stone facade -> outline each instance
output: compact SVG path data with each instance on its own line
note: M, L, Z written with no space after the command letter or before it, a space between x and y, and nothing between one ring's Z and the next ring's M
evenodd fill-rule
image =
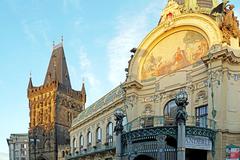
M72 89L68 72L65 55L64 56L63 44L58 44L60 45L54 46L48 69L46 74L45 81L43 85L38 87L33 86L31 77L28 86L28 94L30 114L29 135L30 153L30 159L57 159L58 155L58 145L69 145L70 139L68 130L71 125L72 119L76 117L84 108L86 100L86 94L84 84L81 91L76 91Z
M157 27L146 36L138 47L134 49L127 70L127 78L123 85L119 85L119 93L115 89L86 109L74 119L70 130L71 148L71 154L67 159L107 159L106 154L113 154L113 160L116 147L108 149L105 144L107 135L106 131L108 123L113 120L114 112L117 108L121 108L125 113L127 118L121 144L117 144L122 146L122 159L139 159L143 158L156 159L166 156L165 158L172 156L172 160L176 158L174 154L176 150L176 137L177 139L175 116L176 111L175 96L179 91L183 90L187 91L189 104L186 107L188 118L186 124L186 136L195 139L200 139L207 144L194 149L193 143L186 148L186 159L216 160L224 160L226 155L225 150L227 145L232 144L239 145L240 127L240 122L239 118L240 114L239 104L240 90L240 54L239 37L229 36L229 43L224 42L224 34L220 27L219 19L221 15L208 16L211 11L209 7L197 7L193 9L186 7L193 2L196 6L200 4L217 6L216 1L185 1L184 6L178 4L173 0L169 0L167 7L163 10L162 17ZM102 128L102 139L100 144L96 144L97 130L98 127ZM88 136L91 131L94 143L88 144ZM163 154L155 149L159 147L167 151ZM176 2L183 3L181 0ZM113 137L113 144L115 140Z
M29 156L28 141L28 134L11 134L9 139L7 139L7 141L9 148L9 160L29 160Z

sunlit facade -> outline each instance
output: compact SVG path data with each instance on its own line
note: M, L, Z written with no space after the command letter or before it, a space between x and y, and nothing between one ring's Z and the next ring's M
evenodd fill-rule
M186 124L186 139L185 143L186 159L203 160L223 160L227 157L226 150L227 145L233 145L240 146L240 111L239 107L240 101L240 44L239 42L240 32L237 26L238 22L232 15L233 11L231 7L226 9L224 15L215 12L211 13L218 4L215 0L199 0L195 1L187 0L183 1L179 0L169 0L167 5L161 14L161 18L157 27L147 35L136 49L131 50L133 55L126 70L127 72L127 77L124 83L117 87L87 108L74 119L70 131L70 153L66 159L87 159L106 159L104 160L116 159L116 146L120 145L122 149L121 159L126 160L152 159L154 160L159 159L172 160L176 159L177 147L177 129L175 120L177 107L175 103L175 97L178 92L182 90L186 91L189 97L186 109L188 116ZM126 113L126 118L124 121L124 131L121 137L121 144L116 144L114 113L117 108L121 108Z

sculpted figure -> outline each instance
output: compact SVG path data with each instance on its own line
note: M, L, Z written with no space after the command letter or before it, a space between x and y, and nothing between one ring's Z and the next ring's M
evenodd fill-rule
M227 5L224 10L225 15L224 15L222 23L220 26L221 30L223 31L223 35L224 41L225 42L229 44L230 44L230 37L233 36L235 38L239 37L240 38L239 21L238 22L237 17L234 16L234 11L232 10L236 7L233 5Z

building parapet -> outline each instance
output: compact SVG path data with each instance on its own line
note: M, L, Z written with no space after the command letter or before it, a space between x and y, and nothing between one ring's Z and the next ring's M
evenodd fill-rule
M72 127L73 127L79 123L80 122L84 120L88 117L90 117L95 114L96 114L98 110L104 110L102 109L108 106L114 102L115 102L120 99L124 97L124 90L120 87L122 86L118 86L100 99L87 108L78 115L78 117L73 120Z

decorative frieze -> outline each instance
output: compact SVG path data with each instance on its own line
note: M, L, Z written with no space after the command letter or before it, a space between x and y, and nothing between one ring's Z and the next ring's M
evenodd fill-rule
M240 79L240 73L232 73L229 71L227 71L227 76L228 80L230 80L239 81Z
M94 112L95 114L97 110L101 108L102 110L104 106L105 107L108 106L112 103L124 97L125 96L125 92L124 91L121 87L122 86L119 86L113 90L109 93L93 104L80 113L77 118L73 120L73 124L77 124L78 123L82 120L83 120L87 117L91 116Z

